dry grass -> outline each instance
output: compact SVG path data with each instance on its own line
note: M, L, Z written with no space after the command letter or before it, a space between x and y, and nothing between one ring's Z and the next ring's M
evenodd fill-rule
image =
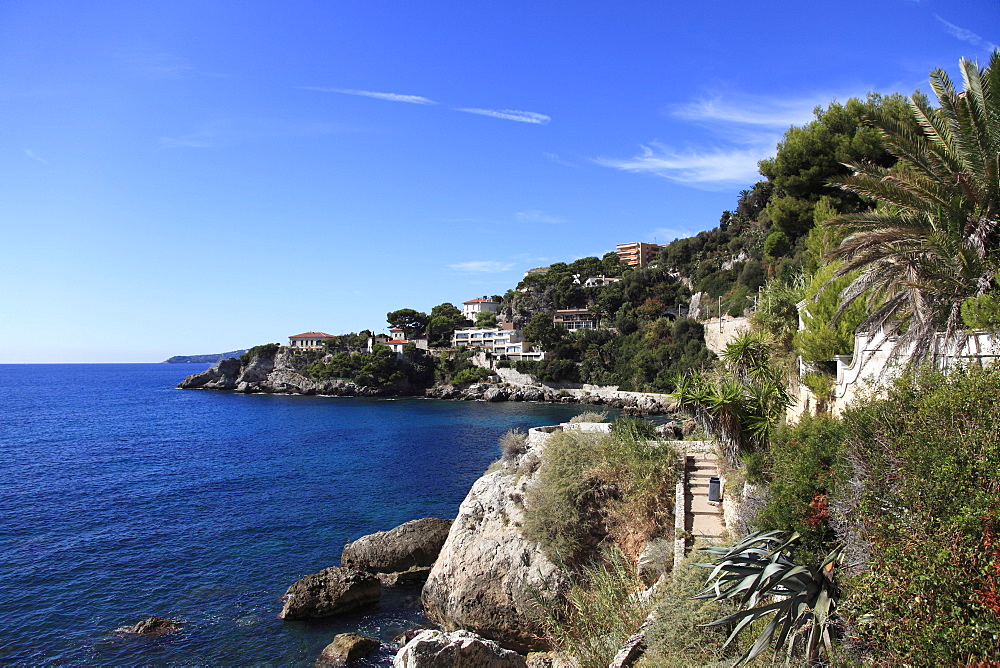
M602 423L607 421L608 416L607 412L588 411L579 414L571 418L569 422L572 423Z
M564 608L549 615L550 636L558 649L576 658L581 668L603 668L609 665L618 650L641 625L652 608L652 603L637 595L642 587L634 568L620 550L612 546L598 563L584 568L572 584Z

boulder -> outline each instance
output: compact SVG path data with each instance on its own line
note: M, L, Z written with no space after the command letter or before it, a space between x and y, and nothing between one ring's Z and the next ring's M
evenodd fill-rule
M499 386L492 386L483 393L483 399L488 402L493 402L508 401L508 394L506 390Z
M394 668L527 668L526 660L515 652L504 649L495 643L464 630L449 632L429 630L420 633L400 649L393 661Z
M327 665L344 665L351 661L363 658L380 647L379 640L364 637L355 633L343 633L337 635L331 643L324 648L320 656L321 662Z
M495 641L507 648L522 652L549 649L539 604L552 607L568 591L569 583L566 574L544 555L538 544L523 537L520 529L524 519L523 497L536 474L519 476L516 471L524 458L537 458L537 453L530 447L507 469L484 476L476 482L463 502L422 592L422 600L427 616L449 631L465 629Z
M199 388L210 389L234 389L237 385L237 380L240 374L241 364L239 359L229 358L221 361L215 366L203 372L187 376L178 386L183 389L195 389Z
M120 629L120 632L151 636L163 635L177 631L181 628L181 622L174 620L166 619L154 616L143 620L131 626Z
M425 518L407 522L393 529L364 536L344 546L341 557L341 566L375 573L400 573L429 568L433 565L447 537L452 523L452 519Z
M344 613L379 601L381 594L381 584L376 576L356 570L336 567L330 567L318 573L304 577L290 586L284 597L284 603L279 618L289 620L299 620L326 617Z
M529 653L526 658L527 668L580 668L579 663L570 656L556 651L538 652Z

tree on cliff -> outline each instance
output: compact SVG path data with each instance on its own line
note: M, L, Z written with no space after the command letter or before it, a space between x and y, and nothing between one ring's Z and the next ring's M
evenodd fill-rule
M762 160L759 164L760 173L766 177L773 186L760 192L767 195L763 210L771 221L792 241L807 233L814 226L814 209L821 198L826 197L832 200L838 213L855 212L867 206L857 195L830 185L830 179L847 175L849 171L844 163L868 162L885 167L893 165L896 158L880 144L878 131L865 125L865 118L876 112L888 118L906 119L906 99L899 95L884 96L871 92L865 101L852 98L842 105L833 101L825 110L818 106L815 111L816 119L801 127L792 127L786 132L774 158Z
M876 201L877 209L836 217L826 224L849 233L832 255L842 261L831 280L859 272L841 294L841 312L864 295L870 314L861 328L885 328L888 333L900 333L895 350L904 350L914 344L911 361L918 362L928 355L937 331L945 331L947 344L963 339L961 308L963 302L998 290L995 274L1000 264L1000 51L995 51L985 69L966 59L959 62L966 88L958 92L946 72L938 68L929 77L940 107L933 109L923 97L911 97L909 123L882 109L875 109L870 118L888 150L899 160L891 169L866 160L850 163L853 175L835 181L844 191Z
M457 307L450 303L443 303L432 308L429 318L427 328L429 343L448 343L452 333L457 329L471 326L472 324Z
M536 343L541 346L544 350L550 350L561 342L567 336L567 331L564 327L555 325L551 316L544 313L540 313L533 316L529 322L523 329L523 335L526 340Z
M416 311L412 309L405 308L387 313L386 319L390 327L403 329L406 337L410 338L418 334L423 333L428 323L428 317L425 313Z

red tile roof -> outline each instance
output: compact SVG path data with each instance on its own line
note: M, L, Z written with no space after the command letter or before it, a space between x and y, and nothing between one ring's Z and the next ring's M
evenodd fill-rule
M498 303L489 299L478 298L463 302L463 304L484 303Z
M291 339L304 338L331 338L332 335L320 332L308 332L306 333L288 337Z
M386 345L397 344L404 344L409 342L406 340L400 339L396 339L394 340L389 340L385 342Z

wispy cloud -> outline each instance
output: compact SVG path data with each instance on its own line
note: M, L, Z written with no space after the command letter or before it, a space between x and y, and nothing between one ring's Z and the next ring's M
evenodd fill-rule
M757 162L773 155L776 145L790 126L801 126L813 120L815 107L836 99L845 99L864 92L840 96L827 93L786 98L757 96L735 93L720 93L710 94L671 108L667 112L672 118L700 126L709 136L706 145L680 148L657 142L642 143L638 154L628 158L598 158L593 161L607 167L635 173L649 173L680 183L704 189L726 188L736 184L750 184L760 179Z
M991 52L997 49L997 45L985 40L972 31L958 26L949 22L935 13L934 16L945 28L947 32L956 38L976 46L982 46Z
M495 261L468 261L449 265L450 268L460 271L474 273L499 273L508 271L514 267L514 263L507 263Z
M423 96L363 90L353 89L347 89L312 86L298 86L299 89L315 91L367 97L387 101L426 105L431 105L438 103Z
M680 119L698 122L717 122L776 128L786 128L792 125L801 125L812 120L816 101L816 97L797 99L769 99L747 96L729 97L717 96L703 98L678 106L672 110L672 115Z
M551 121L551 116L535 112L512 110L507 109L503 110L496 110L477 108L464 108L454 108L457 111L519 122L534 124L547 124Z
M679 152L658 143L641 146L641 153L631 158L619 159L598 158L594 161L604 166L635 173L648 173L667 178L684 184L701 185L717 184L720 188L728 184L753 182L760 178L757 169L757 162L772 153L774 147L742 148Z
M646 238L654 239L654 243L668 243L676 239L687 238L693 235L692 231L676 228L656 228L646 235ZM697 230L699 226L695 225L693 229Z
M34 160L44 164L48 164L48 161L41 157L37 155L33 150L25 148L23 153L28 157Z
M539 210L527 210L515 213L515 217L519 222L534 223L557 224L566 222L565 218L551 215Z
M568 167L578 167L578 165L565 160L561 158L558 154L547 152L543 154L546 159L556 164Z

